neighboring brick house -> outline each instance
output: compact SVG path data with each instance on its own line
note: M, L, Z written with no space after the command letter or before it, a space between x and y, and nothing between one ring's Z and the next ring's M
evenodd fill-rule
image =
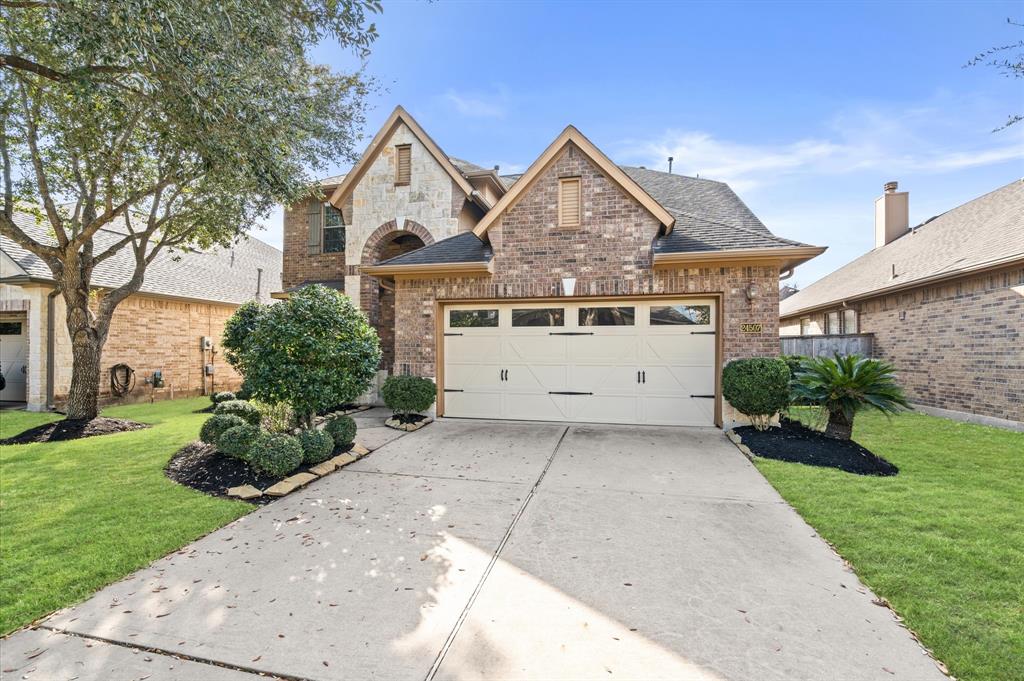
M912 402L925 408L1024 423L1024 181L1016 181L953 209L911 229L909 225L908 196L890 182L876 204L875 249L782 301L780 308L782 336L864 333L873 334L873 355L894 364Z
M163 399L237 388L241 379L225 361L219 347L225 321L242 302L254 299L272 303L269 293L281 287L281 251L254 238L242 238L231 247L162 252L149 266L140 292L127 298L116 308L102 356L100 393L102 402L111 401L110 368L125 363L134 371L135 387L123 400ZM71 380L71 349L62 297L55 290L49 268L37 257L5 237L0 237L0 368L8 384L0 394L0 402L25 402L32 411L62 404ZM134 267L129 253L123 251L98 265L91 280L98 295L127 281ZM47 240L47 228L28 213L15 213L15 220L24 231L37 240ZM95 234L97 249L108 246L124 235L114 225ZM162 387L153 386L154 373L160 372ZM202 345L203 339L209 339L209 348Z
M323 181L324 198L290 207L284 218L284 295L318 281L343 290L364 309L382 337L382 372L429 376L439 382L437 413L448 416L630 423L720 425L732 415L724 414L719 383L722 363L742 356L777 355L778 285L780 274L825 250L773 236L725 183L615 165L574 127L568 127L522 175L506 176L447 156L400 106L382 127L359 162L347 175Z

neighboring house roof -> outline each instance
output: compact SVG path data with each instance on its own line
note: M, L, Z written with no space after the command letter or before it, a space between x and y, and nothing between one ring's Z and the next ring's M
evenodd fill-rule
M1015 181L942 214L918 226L886 245L871 251L784 300L780 306L780 316L785 317L851 300L869 297L968 274L1024 260L1024 179Z
M779 295L781 301L793 295L798 292L798 289L790 285L782 285L779 290Z
M330 203L341 210L345 199L375 160L399 125L404 124L464 193L468 197L479 204L485 211L491 207L474 189L462 171L455 164L440 148L404 108L398 105L370 143L358 162L346 175L330 197ZM485 170L477 166L473 166L479 170ZM472 165L462 160L461 163Z
M148 267L140 293L178 298L235 304L239 304L256 298L258 269L263 269L259 279L260 301L271 302L270 293L281 288L282 254L280 250L253 237L241 237L230 247L214 247L204 250L163 250ZM98 264L92 275L92 286L102 288L115 288L127 282L134 272L134 258L130 248L123 248L116 254ZM52 282L53 278L48 266L38 257L4 236L0 236L0 249L24 270L25 275L6 278L5 283L24 281ZM56 240L51 234L49 224L28 213L14 212L14 222L34 240L56 245ZM113 224L111 229L100 229L93 238L97 255L125 235Z
M343 279L333 279L331 280L306 280L296 285L287 288L282 291L275 291L271 293L271 297L278 299L288 299L291 294L311 285L318 284L337 291L344 293L345 288Z

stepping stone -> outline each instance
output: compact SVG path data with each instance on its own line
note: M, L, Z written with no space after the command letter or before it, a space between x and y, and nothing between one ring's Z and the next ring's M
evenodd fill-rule
M364 456L370 453L370 450L369 450L361 444L355 443L350 450L350 453L358 457Z
M318 476L324 476L335 470L338 466L332 460L328 460L311 467L310 472Z
M227 491L228 496L236 497L243 500L247 500L260 497L263 493L258 489L251 485L245 485L229 488Z
M344 466L357 460L357 457L347 453L336 456L330 460L335 466L339 468Z

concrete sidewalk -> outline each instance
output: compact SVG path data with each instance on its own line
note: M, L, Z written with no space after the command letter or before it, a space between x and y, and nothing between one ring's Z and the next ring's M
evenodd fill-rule
M229 525L44 622L37 632L22 632L3 642L4 678L221 678L256 679L254 672L302 679L504 679L508 678L861 679L940 680L946 678L886 609L873 604L871 594L718 430L443 420L383 446L371 456ZM368 411L360 428L376 428Z

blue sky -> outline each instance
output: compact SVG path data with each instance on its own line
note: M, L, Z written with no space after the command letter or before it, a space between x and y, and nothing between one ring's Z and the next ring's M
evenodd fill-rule
M889 179L909 191L913 224L1024 176L1024 122L1002 132L991 132L1012 112L1024 111L1024 81L1006 79L990 68L961 68L978 51L1024 38L1024 29L1006 25L1007 17L1024 20L1020 2L869 3L395 2L386 2L377 22L380 36L365 67L386 88L374 98L365 136L369 139L397 103L406 107L448 154L508 172L523 170L568 123L574 124L618 163L663 168L672 154L676 172L727 181L776 235L830 247L827 253L797 270L795 281L804 286L872 248L873 201ZM358 64L336 46L323 44L313 57L345 71ZM261 238L280 245L280 214L274 214Z

